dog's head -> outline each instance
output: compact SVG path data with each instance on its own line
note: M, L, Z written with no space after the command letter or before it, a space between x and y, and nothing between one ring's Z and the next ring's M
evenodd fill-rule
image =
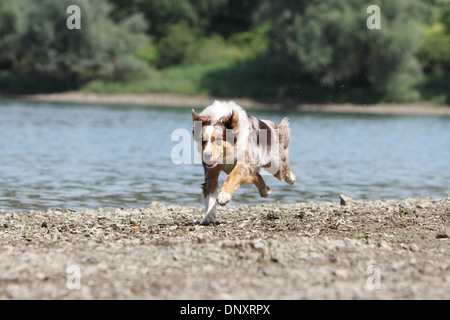
M213 168L219 164L223 164L228 161L223 161L234 152L234 148L236 136L234 131L237 127L239 118L238 112L234 110L229 114L223 117L218 120L214 120L207 116L197 115L193 109L192 111L192 117L194 124L194 139L198 144L199 151L202 155L202 161L205 166L209 168Z

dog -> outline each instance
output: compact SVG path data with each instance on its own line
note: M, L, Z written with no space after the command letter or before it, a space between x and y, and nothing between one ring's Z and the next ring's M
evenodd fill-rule
M269 120L261 120L251 115L233 101L225 102L217 100L198 114L192 108L192 118L194 125L193 135L197 145L198 150L201 154L205 180L202 186L205 205L205 214L201 224L216 223L216 202L220 205L226 205L231 199L234 191L238 190L241 185L248 184L254 184L258 189L260 196L266 198L271 194L271 190L266 184L259 172L263 168L280 180L284 180L291 185L297 181L289 166L289 147L291 138L288 118L284 118L278 125ZM218 179L219 175L223 171L228 175L218 193Z

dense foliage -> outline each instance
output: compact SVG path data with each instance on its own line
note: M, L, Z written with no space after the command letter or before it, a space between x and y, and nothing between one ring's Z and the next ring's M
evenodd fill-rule
M169 92L193 94L203 93L228 96L288 97L311 101L353 101L357 102L433 100L437 102L450 102L449 86L450 62L450 0L351 0L345 1L333 0L106 0L1 0L0 5L0 92L18 91L24 92L78 89L111 92ZM67 7L74 4L81 8L81 30L70 30L66 27ZM367 7L375 4L381 8L381 29L370 30L366 27Z

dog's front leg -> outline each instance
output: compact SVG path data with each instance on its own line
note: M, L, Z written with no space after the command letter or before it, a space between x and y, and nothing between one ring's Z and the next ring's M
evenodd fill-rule
M254 183L254 178L248 165L237 164L233 170L230 173L220 190L217 201L220 205L224 205L230 201L233 193L236 190L242 185L249 183Z
M218 186L218 178L221 170L216 167L211 169L205 168L205 182L203 185L203 193L205 204L205 215L201 223L206 225L212 223L216 222L216 202Z

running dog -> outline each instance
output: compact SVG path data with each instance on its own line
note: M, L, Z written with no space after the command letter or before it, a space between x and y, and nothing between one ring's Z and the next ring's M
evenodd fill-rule
M202 162L204 169L205 181L202 186L205 203L205 215L201 223L206 224L214 223L216 219L216 202L222 206L230 201L234 191L244 184L255 184L261 197L267 197L271 194L271 190L264 181L259 172L263 168L280 180L284 179L289 184L295 184L296 178L289 168L289 153L290 135L289 122L287 118L283 119L279 125L269 120L260 120L251 115L240 106L233 102L225 102L215 101L212 105L208 106L199 115L192 109L192 117L194 124L193 134L199 151L202 156ZM218 193L218 178L221 171L227 172L228 176Z

